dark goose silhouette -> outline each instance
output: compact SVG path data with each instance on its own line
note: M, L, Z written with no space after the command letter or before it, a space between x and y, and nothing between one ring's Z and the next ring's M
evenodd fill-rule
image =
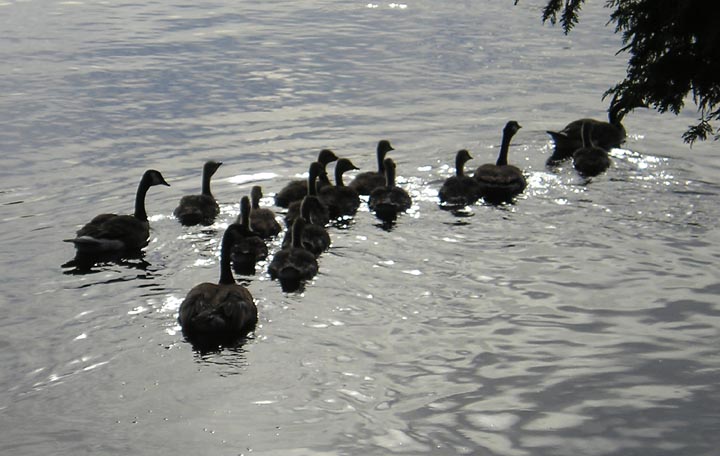
M271 209L260 207L260 200L263 195L261 186L253 186L251 190L251 204L252 208L250 214L250 228L264 239L268 239L278 235L282 229L281 225L276 221L275 214Z
M251 275L255 274L256 263L266 259L268 255L268 249L264 240L255 232L250 229L250 222L251 204L248 196L241 197L240 209L240 213L234 225L239 227L231 251L231 255L232 265L235 273L242 275Z
M135 210L133 215L102 214L97 216L76 232L76 237L72 239L66 239L65 242L72 242L76 247L78 254L95 255L111 252L137 252L148 244L149 232L149 224L145 207L145 197L149 188L156 185L162 185L169 186L159 171L153 170L146 170L142 177L137 190L135 202Z
M301 243L302 247L314 254L316 258L329 248L331 243L331 239L327 230L321 225L306 222L302 232ZM306 221L312 219L312 213L318 209L313 206L321 204L317 198L306 196L301 203L301 217ZM289 248L292 244L292 230L287 230L282 244L282 248Z
M309 222L319 225L324 226L328 224L330 219L328 209L318 198L317 179L320 174L325 172L323 166L318 162L312 162L309 168L307 188L308 189L306 197L310 197L318 199L318 204L313 204ZM292 227L294 221L300 214L301 199L290 204L285 217L285 223L288 228Z
M579 119L569 123L561 131L547 131L554 143L554 152L547 161L548 166L571 157L575 151L583 147L581 135L583 123L589 123L592 127L591 141L597 146L606 150L618 147L626 140L626 131L622 123L624 116L635 108L646 107L645 103L640 100L613 100L608 111L608 122L589 118Z
M180 223L186 226L198 225L199 224L207 226L212 224L219 213L219 207L214 197L211 192L210 185L211 178L222 164L222 162L208 161L203 165L201 194L189 195L183 196L173 213Z
M360 173L347 185L361 195L369 195L374 189L385 186L386 182L385 173L384 162L387 152L394 150L394 149L388 140L380 140L378 143L376 153L377 159L378 171L371 171Z
M289 207L291 203L302 200L308 192L307 180L293 180L277 193L274 198L276 206L285 208ZM330 184L327 174L326 169L327 164L337 160L338 158L332 150L326 149L322 149L318 155L317 160L322 166L322 172L318 173L319 187Z
M180 306L178 320L184 335L197 348L215 348L234 344L254 330L258 320L257 309L253 297L247 288L236 283L230 267L230 252L234 243L244 235L240 225L231 224L226 230L222 239L220 257L220 278L218 283L202 283L192 288L187 294Z
M368 204L370 210L374 211L377 217L383 221L389 223L394 222L397 218L398 214L404 212L411 207L412 203L411 197L404 189L397 187L395 182L396 172L396 166L394 162L391 158L385 158L384 163L386 181L385 185L372 191L369 197Z
M605 171L610 167L611 163L608 152L604 149L595 145L592 139L592 131L595 126L592 122L586 122L582 124L581 135L583 146L573 153L573 165L580 175L584 177L589 177L596 176Z
M283 291L289 292L296 291L300 289L304 281L311 279L318 273L319 266L315 255L302 247L302 236L306 223L302 216L295 219L292 228L292 243L290 247L282 249L275 254L268 268L271 279L280 281Z
M357 191L345 185L343 181L343 174L347 171L359 169L348 159L342 158L336 162L334 173L335 181L335 185L328 185L318 189L318 196L321 202L328 208L329 216L332 220L343 216L350 216L355 215L360 204L360 199Z
M495 164L485 164L480 166L474 173L474 179L479 183L479 195L487 202L493 204L499 204L505 202L511 202L514 197L523 192L527 185L527 183L522 171L518 168L508 164L508 158L509 146L513 136L517 133L521 127L516 121L509 121L504 128L500 152L497 160Z
M473 158L466 149L462 149L457 152L455 162L456 175L446 179L438 193L440 201L452 205L467 205L475 203L479 199L480 193L479 183L472 177L464 174L464 167L466 162Z

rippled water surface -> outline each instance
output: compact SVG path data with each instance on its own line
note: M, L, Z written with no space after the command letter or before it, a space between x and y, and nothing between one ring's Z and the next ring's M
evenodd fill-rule
M586 182L569 166L545 168L551 145L545 132L580 117L604 117L603 91L624 76L625 61L600 5L587 4L580 29L568 36L540 22L541 1L511 1L374 3L363 1L180 2L22 1L0 2L0 121L0 199L1 211L0 453L15 454L412 455L715 455L720 442L720 356L718 160L716 142L686 147L679 135L694 118L692 102L680 118L640 109L626 118L627 148L612 151L614 166L605 174ZM320 260L320 273L303 293L285 294L264 272L243 280L254 295L261 315L258 330L244 346L202 356L183 340L176 321L178 306L191 286L218 278L218 241L224 227L237 217L239 199L258 183L265 189L264 205L290 179L301 176L320 148L330 147L365 170L375 167L374 146L382 137L392 140L400 184L414 196L414 207L390 230L383 230L365 206L346 228L330 228L334 246ZM61 242L98 212L131 212L137 182L146 168L160 169L172 187L152 187L147 200L153 232L143 258L98 265L85 275L60 267L74 256L72 245ZM473 167L496 159L503 124L512 118L523 126L513 142L509 160L526 170L530 186L514 205L495 207L479 204L456 213L438 208L437 189L451 173L455 150L469 148ZM211 158L224 161L212 185L223 211L215 226L182 228L171 214L181 195L199 191L201 163Z

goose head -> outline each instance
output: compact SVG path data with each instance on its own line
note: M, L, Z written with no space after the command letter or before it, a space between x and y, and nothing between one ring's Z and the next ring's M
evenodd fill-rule
M456 157L456 176L464 176L464 167L466 162L472 159L472 157L467 149L462 149L457 152Z
M207 176L209 177L213 175L222 164L222 162L212 161L214 160L209 160L204 164L203 169L203 175Z
M514 136L522 127L521 126L517 121L512 120L508 122L507 123L502 132L510 137Z
M262 188L259 186L253 186L250 195L253 209L254 208L258 208L260 199L263 197Z
M158 185L171 186L165 180L160 172L156 170L150 169L145 172L141 180L141 181L147 187Z
M377 146L377 150L378 154L382 154L383 159L387 152L394 150L394 148L393 148L388 140L380 140Z
M322 149L319 154L317 161L323 164L324 165L326 165L334 161L338 160L338 158L334 152L332 150L328 149Z
M360 169L354 165L349 159L345 158L340 158L335 165L335 169L336 177L339 173L341 176L344 172L354 170Z

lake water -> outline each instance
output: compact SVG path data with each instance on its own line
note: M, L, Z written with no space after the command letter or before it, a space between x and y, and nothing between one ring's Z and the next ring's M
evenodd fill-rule
M679 118L641 109L626 117L627 148L612 151L613 168L589 182L579 178L569 164L553 171L543 166L552 147L545 132L580 117L605 118L604 91L623 77L626 61L599 1L586 4L580 28L569 36L540 22L540 0L510 1L374 3L365 1L145 2L10 0L0 3L0 121L1 288L0 453L11 455L149 454L276 455L715 455L720 444L720 272L720 217L717 143L684 145L679 136L695 120L692 102ZM414 196L414 207L387 232L364 206L347 229L331 228L333 246L320 260L320 273L303 293L285 294L264 272L244 280L256 299L261 321L253 338L240 348L200 355L183 339L176 321L178 306L193 284L218 280L218 241L225 226L237 216L239 199L257 182L265 189L264 203L289 180L303 174L320 149L329 147L365 170L375 168L374 146L382 137L392 140L400 184ZM74 256L72 245L61 242L97 213L131 213L136 183L146 168L160 169L172 187L153 187L146 201L153 231L144 258L97 266L87 275L60 266ZM523 126L513 142L509 160L525 170L530 185L513 206L476 205L460 214L438 209L437 189L452 172L455 151L467 147L474 156L468 168L495 160L504 123L513 118ZM224 161L212 185L223 211L215 226L183 228L171 215L181 195L199 191L201 163L210 158Z

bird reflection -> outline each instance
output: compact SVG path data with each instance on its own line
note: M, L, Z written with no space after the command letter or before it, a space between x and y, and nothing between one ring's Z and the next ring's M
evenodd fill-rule
M112 265L119 265L130 269L147 270L151 264L144 259L146 253L140 250L136 252L111 252L92 254L82 253L78 252L74 258L61 265L61 268L67 269L63 273L69 275L76 275L91 274L101 272L105 266Z
M242 372L242 369L248 365L247 356L247 350L244 346L245 343L254 339L250 335L233 346L214 346L210 344L204 347L191 344L194 351L193 359L198 363L210 366L215 366L219 369L218 373L222 376L236 375Z

